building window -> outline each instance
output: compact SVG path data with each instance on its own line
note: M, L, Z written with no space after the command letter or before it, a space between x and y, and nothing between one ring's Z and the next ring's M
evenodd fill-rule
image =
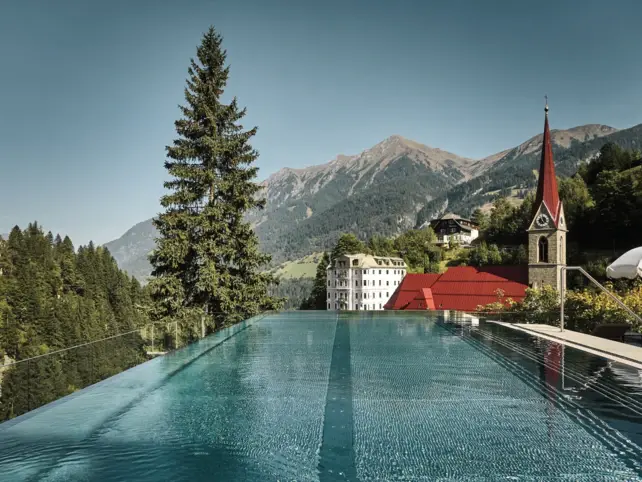
M337 292L334 293L334 297L336 300L337 296Z
M389 281L387 279L386 283L386 286L389 286Z
M548 263L548 240L544 237L540 237L538 243L538 261L542 263Z
M329 302L327 305L327 309L330 310L331 309L331 305Z
M356 259L355 258L352 262L353 266L357 266L358 264L358 260Z
M379 292L379 298L382 298L382 292Z
M379 309L382 309L382 304L379 304Z
M380 269L379 272L380 276L382 272Z
M359 281L357 280L355 280L355 286L359 286Z
M339 309L338 308L338 304L336 302L335 304L335 310Z
M389 274L389 270L386 270L386 274Z
M389 292L386 292L386 298L389 298Z
M332 284L331 283L329 279L327 283L328 287Z
M355 310L359 310L359 306L358 303L355 303Z
M381 286L382 282L382 280L379 280L379 286Z

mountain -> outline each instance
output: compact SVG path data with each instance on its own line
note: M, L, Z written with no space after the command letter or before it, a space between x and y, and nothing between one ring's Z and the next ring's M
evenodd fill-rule
M467 215L476 207L484 204L500 192L517 187L529 188L534 185L542 139L541 133L516 147L478 160L466 158L395 135L354 156L340 155L328 163L300 169L283 168L261 183L267 202L265 210L248 214L248 219L255 228L263 249L273 255L275 266L286 260L299 258L331 247L342 232L350 231L363 238L376 234L391 235L423 224L446 209ZM642 125L620 131L609 126L591 124L570 129L551 131L558 174L569 175L575 171L579 162L590 159L606 141L612 141L626 148L639 147L642 142ZM149 220L138 224L119 239L106 244L123 269L142 279L151 271L146 258L154 243L155 230Z
M423 226L447 210L463 215L470 215L475 208L486 205L499 195L523 193L536 186L543 135L541 134L508 151L491 166L479 175L456 186L443 195L428 202L417 214L417 226ZM607 126L592 124L563 131L552 130L553 152L558 176L569 176L575 173L580 163L590 161L605 143L612 142L626 149L639 149L642 145L642 124L626 129L620 130Z
M446 151L429 147L399 136L393 136L355 156L341 155L326 164L300 169L281 169L263 182L263 194L267 200L266 208L249 216L265 250L273 254L275 262L296 258L326 248L336 242L340 234L349 229L364 238L376 233L391 234L414 226L417 212L429 201L443 194L450 188L473 177L477 162Z
M147 256L155 248L155 239L157 232L150 219L145 221L138 223L119 238L104 245L116 260L121 269L128 272L131 276L135 276L139 281L144 282L151 272L151 266L148 261Z

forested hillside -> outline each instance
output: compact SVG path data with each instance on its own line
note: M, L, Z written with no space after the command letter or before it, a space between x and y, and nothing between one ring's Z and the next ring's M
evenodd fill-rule
M120 271L108 250L92 245L82 246L75 252L71 239L44 233L37 223L32 223L23 231L16 226L5 240L0 240L0 358L5 364L53 352L60 349L130 331L145 324L148 320L136 307L146 301L139 282ZM119 372L146 359L140 338L136 333L103 342L17 364L0 370L0 421L16 416Z
M624 252L642 244L642 163L639 151L622 149L612 142L601 147L599 154L592 162L582 165L574 176L559 179L559 191L569 229L567 240L568 264L581 265L599 279L605 281L605 269L608 263ZM489 216L477 209L472 216L482 229L482 235L476 248L467 252L458 262L477 265L526 263L527 228L532 221L534 196L531 191L520 206L514 207L504 198L497 198ZM574 273L568 273L571 284L578 280Z
M267 202L265 209L252 211L247 216L259 238L262 250L272 255L272 267L319 251L331 249L343 232L353 232L364 240L374 235L394 236L448 211L468 216L477 206L489 206L496 197L507 194L512 188L522 186L516 192L524 192L535 185L542 135L538 134L518 146L478 160L468 159L394 135L355 156L339 156L328 163L301 169L283 168L262 183ZM626 148L640 144L640 126L622 131L601 124L591 124L551 132L559 175L570 175L576 171L578 162L592 158L600 147L610 139ZM149 220L135 226L119 239L107 244L122 268L144 282L151 271L147 256L155 246L154 237L158 234Z
M446 210L465 216L470 216L475 208L504 195L512 188L524 190L535 188L537 181L537 173L542 152L536 151L522 153L520 148L515 148L480 176L451 188L447 193L427 203L417 216L417 225L421 226ZM573 139L568 147L553 143L553 155L555 160L557 176L567 177L576 173L582 162L594 159L602 146L611 143L625 150L638 149L642 146L642 123L629 129L621 130L602 137L596 137L581 141ZM496 193L489 196L488 193Z

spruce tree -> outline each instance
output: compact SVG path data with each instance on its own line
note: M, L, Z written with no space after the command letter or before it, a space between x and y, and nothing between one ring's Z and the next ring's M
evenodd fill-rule
M309 297L302 302L300 309L305 310L322 310L326 309L327 289L327 268L330 262L330 258L328 253L324 251L321 261L317 267L316 274L312 291Z
M258 197L260 186L254 181L258 170L253 164L259 155L248 142L257 133L257 127L245 131L239 121L245 116L246 110L239 108L236 98L226 104L222 99L229 73L221 36L211 27L205 35L188 70L189 77L185 91L186 105L180 107L183 117L175 122L178 138L167 149L166 167L171 179L163 184L170 192L160 199L165 211L153 220L159 234L157 249L149 256L153 267L151 290L157 309L156 316L176 318L208 312L211 328L241 320L265 310L278 308L281 301L269 296L267 289L273 278L260 270L272 259L259 251L258 239L244 216L250 210L264 208L265 200Z

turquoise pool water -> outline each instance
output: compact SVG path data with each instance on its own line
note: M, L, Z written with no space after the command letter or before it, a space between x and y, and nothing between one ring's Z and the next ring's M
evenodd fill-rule
M445 320L441 315L402 313L344 313L310 312L279 314L235 326L184 349L153 360L0 426L0 481L12 480L253 481L300 481L571 480L642 480L642 377L637 370L483 321L479 326Z

